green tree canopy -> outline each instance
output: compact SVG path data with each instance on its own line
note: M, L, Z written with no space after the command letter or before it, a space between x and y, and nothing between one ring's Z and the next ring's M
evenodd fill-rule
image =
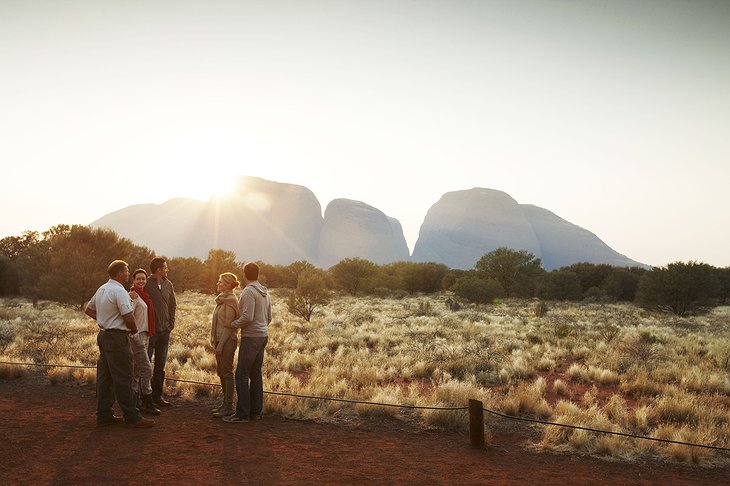
M504 295L504 290L499 282L490 277L485 277L474 271L469 271L457 279L454 285L454 294L471 302L482 304L490 304L497 298Z
M339 288L344 290L354 296L361 292L367 292L375 286L374 278L378 273L378 266L374 263L362 258L346 258L331 267L328 271Z
M670 311L679 316L683 316L692 311L697 311L710 304L718 297L721 288L719 274L716 269L708 264L691 261L687 263L681 262L671 263L664 267L655 267L641 277L636 294L636 301L643 305Z
M181 292L186 290L209 293L215 290L208 287L208 277L206 272L204 263L197 257L175 257L167 260L170 271L170 278L175 286L175 290Z
M323 270L312 267L308 271L300 273L297 280L297 285L295 289L291 294L287 302L289 312L304 319L309 322L314 312L318 309L328 304L331 298L331 291L328 289L326 275Z
M220 274L227 272L235 273L240 279L242 273L236 259L236 254L232 251L217 249L210 250L206 259L203 264L205 269L204 274L204 282L203 292L207 293L211 293L215 292L217 282Z
M42 238L29 246L17 257L23 293L36 298L44 298L81 307L108 278L106 271L110 262L116 259L127 260L131 271L139 267L146 267L152 257L152 252L145 247L135 245L129 240L121 237L112 230L100 228L94 229L80 225L57 225L42 234Z
M513 250L501 247L481 257L475 266L481 277L485 279L492 279L498 282L504 290L506 296L532 297L535 291L536 279L546 272L541 268L541 260L529 252L522 250Z
M581 296L581 287L579 279L576 273L572 271L564 269L554 270L544 275L538 279L536 291L537 296L544 299L555 300L578 300Z

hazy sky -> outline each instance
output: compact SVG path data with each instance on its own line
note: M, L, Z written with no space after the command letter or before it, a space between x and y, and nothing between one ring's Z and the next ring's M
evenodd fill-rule
M63 223L87 224L109 212L137 203L159 203L176 196L205 198L220 182L242 174L310 187L324 208L333 199L343 197L367 202L401 221L411 251L428 208L446 192L481 187L504 190L520 203L535 204L595 233L609 246L635 260L654 265L691 260L730 266L730 3L725 0L549 0L173 1L68 1L0 0L0 159L2 165L0 237Z

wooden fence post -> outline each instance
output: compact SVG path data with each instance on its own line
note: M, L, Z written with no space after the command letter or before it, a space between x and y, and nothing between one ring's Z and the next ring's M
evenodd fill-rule
M485 448L484 425L483 403L481 401L470 399L469 404L470 430L470 441L472 448L481 449Z

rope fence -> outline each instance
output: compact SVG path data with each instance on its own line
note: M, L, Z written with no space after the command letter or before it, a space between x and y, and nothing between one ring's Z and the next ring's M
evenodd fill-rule
M613 435L679 445L711 449L730 453L730 448L704 444L700 444L638 435L559 423L524 417L513 416L483 407L482 402L475 400L469 400L469 406L463 407L446 407L424 406L385 403L290 393L263 390L265 394L317 400L397 408L444 411L456 411L469 410L470 420L470 432L472 447L479 448L484 448L484 412L507 419L581 430L608 435ZM96 369L96 366L86 365L69 365L34 363L24 363L0 361L0 364L23 366ZM214 383L166 377L165 381L220 387L220 383Z

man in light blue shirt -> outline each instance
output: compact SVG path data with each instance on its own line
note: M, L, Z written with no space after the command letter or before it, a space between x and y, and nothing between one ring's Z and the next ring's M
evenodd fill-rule
M124 285L129 279L130 272L127 263L121 260L115 260L108 266L109 281L100 287L87 305L85 313L97 321L100 330L97 339L100 355L97 365L97 425L107 425L119 422L123 419L113 416L112 408L115 398L123 412L125 425L137 428L146 428L154 425L154 420L141 417L136 406L136 399L132 388L133 374L133 357L129 341L131 334L137 333L131 299Z

